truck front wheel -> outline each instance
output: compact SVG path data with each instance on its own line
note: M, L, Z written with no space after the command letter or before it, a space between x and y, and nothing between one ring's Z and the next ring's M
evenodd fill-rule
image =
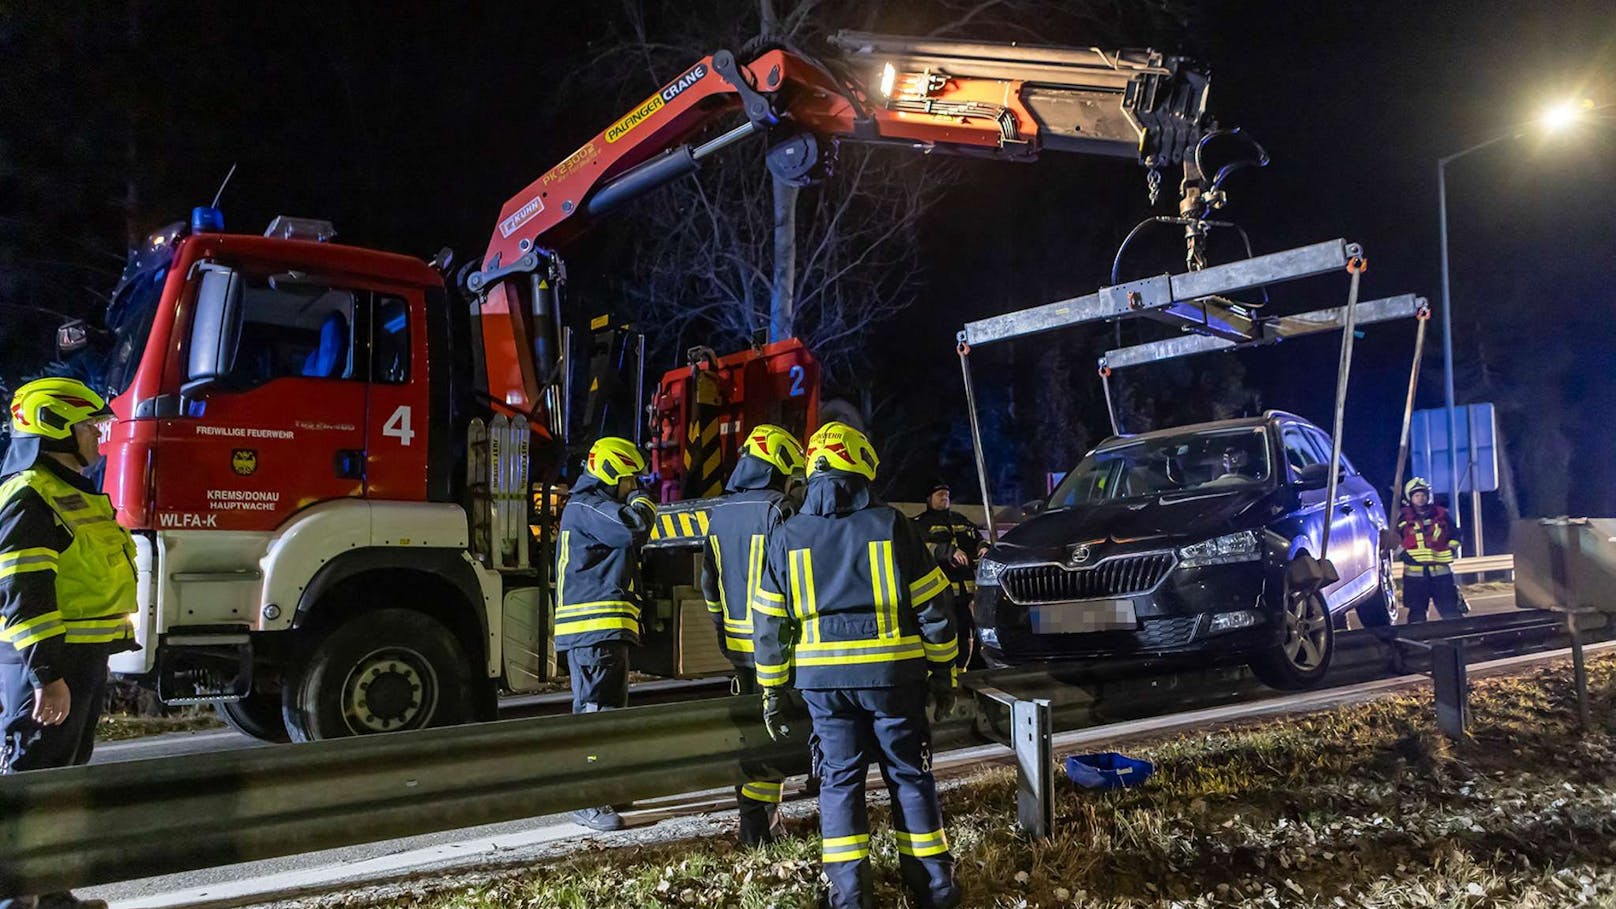
M385 609L359 614L333 629L318 642L295 677L283 689L282 711L293 741L308 741L465 723L474 719L475 687L469 659L451 631L424 613L405 609Z
M279 692L254 692L239 701L219 703L215 705L217 715L227 726L244 735L269 743L286 743L289 738L282 711L282 700Z

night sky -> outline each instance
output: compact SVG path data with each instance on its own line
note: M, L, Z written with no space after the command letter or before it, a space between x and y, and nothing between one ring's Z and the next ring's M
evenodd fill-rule
M78 6L0 3L0 352L0 380L11 382L43 365L42 337L53 321L27 317L27 306L84 314L113 283L125 241L206 203L233 161L241 166L221 205L232 229L256 232L278 212L333 219L344 241L427 256L443 245L479 255L502 201L622 112L591 89L590 61L616 22L616 5L539 4L399 9L342 4ZM1248 229L1259 253L1339 237L1363 243L1370 261L1363 299L1413 291L1438 301L1435 160L1528 119L1549 101L1571 96L1616 103L1616 7L1609 3L1261 3L1095 3L1107 34L1050 33L1049 43L1144 44L1195 55L1213 67L1212 107L1223 125L1244 127L1267 146L1274 163L1231 180L1229 216ZM1448 180L1462 400L1498 397L1525 512L1612 513L1616 506L1616 393L1608 376L1615 361L1616 119L1548 141L1534 133L1452 164ZM920 303L892 322L865 380L902 409L925 453L942 452L941 469L963 482L970 470L959 449L961 396L952 338L964 320L1092 291L1106 281L1116 243L1146 211L1142 170L1127 163L1054 156L1029 166L964 161L922 230ZM1328 423L1338 335L1235 356L1239 363L1138 368L1123 380L1161 390L1239 374L1261 402ZM1348 415L1347 449L1380 487L1390 483L1413 325L1371 326L1361 344ZM982 355L982 380L1015 409L1002 435L1036 433L1026 412L1040 396L1062 393L1023 367L1057 345L1069 352L1076 440L1095 443L1107 432L1091 366L1109 328ZM1056 456L1034 445L999 443L1010 461L999 496L1031 498ZM591 286L618 269L610 230L571 251L572 293L584 306ZM1293 312L1344 303L1345 277L1327 277L1273 291L1272 311ZM1132 277L1181 267L1181 246L1165 241L1133 258ZM926 16L913 4L881 4L873 26L897 33ZM1438 333L1432 330L1419 406L1439 404ZM910 498L932 469L916 469L888 492Z

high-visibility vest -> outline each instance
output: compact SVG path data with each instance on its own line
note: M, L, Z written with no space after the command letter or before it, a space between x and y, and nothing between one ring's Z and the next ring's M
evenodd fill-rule
M1456 559L1455 542L1447 528L1446 512L1433 508L1423 519L1416 515L1409 509L1404 509L1399 524L1408 561L1414 563L1407 568L1410 572L1431 576L1451 573L1451 565Z
M0 625L0 640L19 650L58 634L69 644L118 644L134 638L128 616L137 610L135 561L136 551L132 535L118 524L110 500L104 495L82 491L54 475L50 470L36 465L13 475L0 485L0 504L8 501L25 489L32 489L50 507L72 537L72 542L59 553L50 547L26 548L0 554L0 578L30 571L55 570L56 611Z

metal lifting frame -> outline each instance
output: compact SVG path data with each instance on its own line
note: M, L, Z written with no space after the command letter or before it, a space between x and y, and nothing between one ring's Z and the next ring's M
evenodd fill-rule
M969 359L972 347L1087 323L1143 317L1179 327L1186 336L1108 351L1099 364L1114 433L1121 433L1111 401L1109 378L1111 370L1193 354L1271 344L1292 337L1352 327L1357 324L1416 316L1428 311L1424 298L1409 294L1356 304L1356 280L1363 267L1361 246L1337 239L1175 275L1166 274L1102 288L1095 293L967 323L957 336L970 423L990 542L997 540ZM1353 271L1353 293L1348 305L1281 317L1262 317L1254 307L1226 299L1222 295L1338 271ZM1345 385L1345 360L1338 383L1338 400Z

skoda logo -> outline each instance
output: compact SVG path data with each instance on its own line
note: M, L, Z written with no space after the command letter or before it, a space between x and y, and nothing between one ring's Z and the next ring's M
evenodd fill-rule
M1070 552L1069 561L1074 565L1079 565L1088 561L1092 555L1090 546L1086 544L1080 544L1073 547Z

